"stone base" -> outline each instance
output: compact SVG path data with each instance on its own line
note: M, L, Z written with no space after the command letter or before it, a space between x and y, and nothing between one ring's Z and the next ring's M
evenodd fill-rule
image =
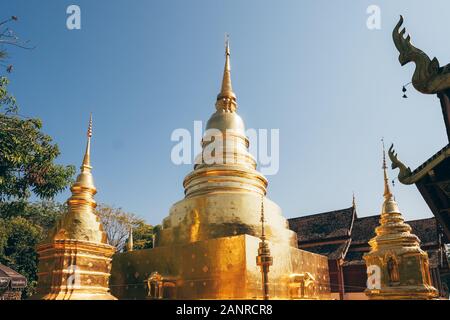
M116 300L116 298L109 293L109 281L111 266L111 257L116 249L110 245L76 240L57 240L48 244L39 245L37 250L39 255L38 291L31 299L56 300Z
M168 299L262 299L261 270L256 264L256 259L260 239L247 235L239 235L195 242L189 244L135 251L117 254L113 258L111 277L111 288L112 294L120 299L148 299L148 290L147 279L155 272L162 276L162 292L159 298ZM271 299L330 299L330 290L327 257L307 252L287 245L269 243L273 264L269 273L270 293Z

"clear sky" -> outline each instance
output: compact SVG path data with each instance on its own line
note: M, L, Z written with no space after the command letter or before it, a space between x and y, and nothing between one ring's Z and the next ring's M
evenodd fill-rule
M85 144L85 135L89 112L94 112L94 130L92 156L93 171L98 190L97 201L117 206L141 216L151 223L160 223L173 203L183 197L182 179L193 169L190 165L175 166L171 161L170 152L175 143L169 138L175 128L193 129L193 120L207 120L214 110L215 98L219 90L223 67L223 41L226 31L231 37L233 87L238 97L239 113L250 128L280 128L280 171L269 177L268 196L280 205L286 218L349 207L355 191L359 216L378 214L381 206L383 187L380 138L384 136L387 145L394 141L400 158L414 169L447 143L438 98L419 94L410 86L408 99L402 99L401 86L410 81L414 65L401 66L390 35L400 13L405 16L405 24L415 44L443 64L450 62L448 15L449 1L385 1L343 0L339 1L183 0L145 1L93 0L2 0L1 16L17 15L19 19L13 28L24 39L29 39L37 48L31 51L12 49L10 53L16 70L11 76L11 88L21 106L21 115L42 118L45 132L53 136L62 151L58 163L80 165ZM406 219L429 217L431 213L416 188L396 183L393 190ZM81 30L67 30L66 25L66 9L72 3L81 7ZM373 4L381 8L381 30L370 30L366 27L367 7ZM62 202L68 197L68 191L57 197ZM397 173L388 170L392 179Z

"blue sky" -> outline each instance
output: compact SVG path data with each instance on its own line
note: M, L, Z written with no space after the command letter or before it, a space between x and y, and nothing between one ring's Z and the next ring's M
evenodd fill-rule
M177 0L153 1L133 0L57 1L3 0L2 16L18 15L20 20L13 28L24 39L29 39L37 47L32 51L12 49L10 54L16 70L11 76L11 88L21 107L21 114L43 119L45 132L51 135L61 148L59 163L80 165L85 144L86 125L91 111L94 117L92 160L98 193L96 201L117 206L141 216L151 223L159 223L168 213L171 204L183 197L182 179L193 167L188 165L176 166L170 161L170 152L175 143L169 138L175 128L193 129L193 120L206 121L213 112L223 69L223 39L226 32L231 35L233 87L238 97L239 112L249 128L280 128L280 171L269 178L268 196L281 206L286 218L349 207L355 191L360 216L379 214L383 188L380 139L384 136L386 143L394 142L400 158L414 169L446 144L445 130L438 98L419 94L410 86L409 99L401 99L401 86L410 81L414 66L399 66L391 33L400 13L405 16L405 23L415 45L446 64L450 55L447 18L448 1L298 1L235 1ZM406 219L429 217L431 213L415 187L396 183L393 190ZM66 9L72 3L81 7L82 30L66 29ZM381 8L381 30L370 30L366 27L367 7L374 4ZM69 195L66 191L57 198L63 202ZM391 179L397 174L390 170Z

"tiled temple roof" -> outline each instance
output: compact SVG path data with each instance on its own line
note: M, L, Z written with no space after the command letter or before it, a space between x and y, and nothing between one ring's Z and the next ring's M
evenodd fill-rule
M367 244L369 240L375 236L375 228L379 225L380 215L372 216L367 217L357 218L354 223L352 231L352 244Z
M447 144L445 147L440 150L426 161L414 170L411 175L421 177L422 171L426 168L428 169L424 172L426 172L430 169L431 169L448 157L450 153L450 144Z
M354 207L338 210L290 219L288 220L290 228L297 233L299 243L303 243L328 240L333 239L346 238L350 236L351 227L353 222Z
M10 288L15 289L22 289L26 287L27 283L27 281L25 277L8 267L2 264L0 264L0 289Z
M337 243L318 245L315 246L302 248L304 250L326 256L330 259L334 260L342 258L344 258L350 242L349 240L344 240L344 241Z

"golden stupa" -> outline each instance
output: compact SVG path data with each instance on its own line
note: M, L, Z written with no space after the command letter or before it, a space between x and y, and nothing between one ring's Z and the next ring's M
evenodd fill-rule
M237 112L236 96L232 89L230 69L230 48L227 40L225 54L225 65L221 89L217 97L215 113L209 119L202 142L202 153L197 157L193 171L184 180L185 198L173 205L168 216L163 220L162 229L156 236L155 248L115 254L113 261L111 284L112 294L121 299L155 299L159 298L178 299L259 299L263 298L296 299L317 299L330 298L328 263L326 257L297 249L297 234L289 229L287 221L283 216L278 205L266 197L267 179L256 170L256 161L248 151L249 141L245 134L245 124ZM261 226L261 209L263 205L265 228ZM265 230L261 247L261 231ZM211 152L212 141L216 148ZM303 279L309 279L305 285Z
M427 253L420 248L420 241L418 237L411 233L411 227L404 220L389 186L384 148L383 146L384 195L384 201L382 206L380 224L375 230L376 236L369 241L372 250L363 256L367 264L368 279L368 287L365 292L369 299L377 300L418 299L431 299L437 297L437 290L432 286L429 268L429 261Z
M115 247L109 245L101 223L94 211L96 203L93 197L96 193L90 163L90 145L92 133L92 115L89 124L86 150L81 167L81 171L71 189L72 195L67 201L68 211L59 221L44 243L38 246L37 250L39 257L37 294L32 298L48 300L115 300L116 298L110 294L109 283L111 264L111 258L115 251Z

